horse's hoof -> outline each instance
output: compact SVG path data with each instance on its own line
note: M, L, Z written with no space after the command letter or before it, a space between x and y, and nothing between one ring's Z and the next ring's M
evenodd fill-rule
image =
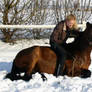
M29 75L25 74L22 79L26 81L30 81L28 80L32 79L32 75Z
M4 79L9 78L12 82L14 79L11 73L8 73L5 77L6 78Z
M91 71L89 70L84 69L86 70L82 70L81 74L81 78L87 78L91 76Z

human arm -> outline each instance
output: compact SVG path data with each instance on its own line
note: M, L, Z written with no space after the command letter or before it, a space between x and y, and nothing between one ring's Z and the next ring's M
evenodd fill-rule
M54 29L50 37L50 41L53 41L59 44L61 44L63 41L66 34L67 33L63 32L64 21L63 23L62 21L58 23Z

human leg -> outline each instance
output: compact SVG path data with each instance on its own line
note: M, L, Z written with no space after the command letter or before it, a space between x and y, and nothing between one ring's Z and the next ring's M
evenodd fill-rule
M66 57L66 53L65 49L61 46L54 42L52 44L51 42L51 47L54 51L56 54L58 58L57 57L57 62L55 71L54 75L56 76L63 75L63 68L65 63Z

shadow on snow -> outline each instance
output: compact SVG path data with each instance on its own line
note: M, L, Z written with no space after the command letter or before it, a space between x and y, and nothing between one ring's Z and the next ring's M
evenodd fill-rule
M12 67L12 62L0 62L0 71L5 71L10 72Z

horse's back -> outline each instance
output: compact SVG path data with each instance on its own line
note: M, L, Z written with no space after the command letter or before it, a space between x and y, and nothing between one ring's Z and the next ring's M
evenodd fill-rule
M38 69L35 69L39 72L54 73L55 68L56 64L56 59L57 59L56 55L52 49L48 46L32 46L32 47L21 50L16 56L14 60L14 63L17 67L25 69L26 66L26 68L29 67L30 65L34 66L32 65L35 64L35 67Z

